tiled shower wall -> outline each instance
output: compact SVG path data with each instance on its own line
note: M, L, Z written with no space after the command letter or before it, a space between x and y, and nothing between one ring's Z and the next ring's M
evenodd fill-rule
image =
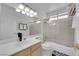
M74 30L72 28L72 18L70 17L71 18L64 19L60 19L55 21L56 23L56 25L45 23L44 24L43 28L44 30L43 29L44 33L44 40L55 42L61 44L63 44L67 46L73 46L74 40Z

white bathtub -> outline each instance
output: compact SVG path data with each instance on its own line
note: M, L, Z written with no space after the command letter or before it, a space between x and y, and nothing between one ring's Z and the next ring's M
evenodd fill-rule
M42 44L43 52L43 56L45 53L46 57L48 54L50 57L53 50L55 50L60 52L71 56L75 56L76 55L75 52L74 48L65 46L63 45L52 42L48 41L46 41ZM51 51L50 52L50 50L51 50ZM47 55L46 55L46 54L47 54Z

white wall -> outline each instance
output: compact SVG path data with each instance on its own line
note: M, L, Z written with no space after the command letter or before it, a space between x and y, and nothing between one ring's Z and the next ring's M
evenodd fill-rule
M17 37L18 29L18 23L27 23L27 19L28 20L32 19L27 17L28 16L23 15L20 13L16 12L14 8L1 4L0 5L0 40L5 40L13 38L16 38ZM29 35L29 29L25 31L22 31L24 34Z
M75 38L75 43L78 43L79 45L79 4L76 4L76 8L77 6L76 11L76 15L74 16L73 23L73 27L75 30L75 35L73 36L75 36L74 40Z
M75 40L74 44L77 44L75 43L79 44L79 3L77 3L76 6L76 13L74 17L73 18L72 28L74 28L74 42ZM79 49L76 49L75 52L76 54L74 55L79 56Z

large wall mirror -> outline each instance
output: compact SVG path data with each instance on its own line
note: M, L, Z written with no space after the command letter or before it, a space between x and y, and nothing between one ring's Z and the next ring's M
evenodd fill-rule
M28 28L27 24L21 23L19 23L19 30L28 30Z

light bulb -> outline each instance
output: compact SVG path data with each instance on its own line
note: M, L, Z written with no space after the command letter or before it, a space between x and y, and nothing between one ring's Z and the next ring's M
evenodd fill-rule
M27 13L26 13L27 16L31 14Z
M27 12L23 11L22 10L22 14L25 14Z
M26 10L24 11L29 12L29 8L28 7L24 9Z
M64 16L59 16L58 19L61 19L68 18L68 15L62 15Z
M18 7L18 8L23 10L24 8L24 7L21 3Z
M36 23L40 23L42 21L36 21Z
M30 10L30 13L34 13L34 11L32 10Z
M34 15L37 15L36 11L35 13L34 11Z
M16 11L18 12L22 11L21 10L17 8Z

